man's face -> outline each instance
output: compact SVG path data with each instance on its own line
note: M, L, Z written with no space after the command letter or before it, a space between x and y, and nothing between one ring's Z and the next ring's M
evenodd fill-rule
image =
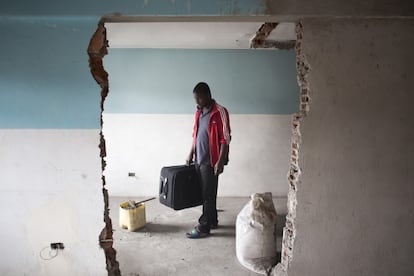
M208 107L208 106L210 103L210 99L209 95L200 93L193 93L194 98L197 105L201 108Z

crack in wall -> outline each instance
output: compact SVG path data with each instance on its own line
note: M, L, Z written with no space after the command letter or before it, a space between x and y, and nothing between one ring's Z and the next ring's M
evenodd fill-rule
M303 23L299 22L296 25L296 34L297 38L295 48L296 54L297 79L300 90L300 105L299 112L294 114L292 118L291 158L290 163L290 168L288 174L289 187L287 208L288 206L288 213L286 217L286 223L283 229L283 234L281 258L281 262L277 265L273 271L273 275L280 276L287 276L289 267L294 255L294 243L296 235L296 214L298 202L297 201L297 192L301 182L300 178L301 174L301 169L299 165L300 149L302 135L300 131L300 126L303 120L309 114L310 96L310 88L308 79L308 75L311 69L302 50Z
M106 31L103 20L98 23L98 27L91 39L87 50L89 57L89 64L92 76L101 88L101 98L100 105L101 109L100 118L101 127L100 134L100 145L99 143L102 172L102 189L104 201L104 218L105 226L102 230L99 236L99 242L104 251L106 259L106 267L109 276L120 276L121 274L119 267L119 263L116 259L116 251L113 247L113 237L112 222L109 213L109 201L107 188L105 188L106 184L105 176L103 175L106 165L105 156L106 158L106 148L105 139L102 131L103 123L102 114L104 110L104 102L109 90L108 74L105 70L103 64L103 57L108 53L107 51L108 43L106 37Z
M262 48L272 48L284 50L289 50L294 49L296 44L296 40L276 40L268 39L269 35L274 31L279 24L278 22L265 22L265 23L261 25L261 26L256 33L254 38L251 40L250 44L250 48L255 48L253 49Z
M293 257L294 243L296 235L296 224L295 226L297 201L296 195L300 181L301 170L299 166L299 157L301 140L300 125L309 112L310 96L310 90L307 78L310 68L302 51L302 43L303 25L299 21L296 25L296 32L297 38L295 48L296 54L297 79L300 90L300 105L299 112L292 115L292 128L290 168L288 174L289 187L288 198L288 212L285 225L283 229L283 234L281 258L281 262L277 264L273 270L272 274L278 276L287 276L287 272L291 261ZM109 200L105 177L103 174L106 166L106 148L105 139L102 130L103 124L102 113L104 110L104 101L108 94L109 90L108 74L103 67L103 57L107 54L108 42L106 38L106 30L104 26L104 19L101 19L88 47L89 63L92 75L101 88L101 117L100 146L99 144L102 170L102 188L104 199L104 218L105 226L102 230L99 236L100 246L104 249L106 260L108 275L113 276L120 276L121 274L118 261L116 259L116 251L113 247L113 236L112 223L109 213ZM266 27L265 30L261 29L264 36L276 27L277 23L265 23L262 27Z

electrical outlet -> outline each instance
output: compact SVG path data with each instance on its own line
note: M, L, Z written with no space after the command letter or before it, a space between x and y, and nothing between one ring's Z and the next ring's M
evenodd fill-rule
M60 242L56 243L51 243L50 245L51 249L56 249L54 250L59 249L61 250L64 249L64 244Z
M129 172L128 175L130 177L135 177L135 175L136 177L135 172Z

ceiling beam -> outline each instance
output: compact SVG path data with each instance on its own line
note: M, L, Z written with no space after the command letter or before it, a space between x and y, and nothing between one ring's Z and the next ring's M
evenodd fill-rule
M270 35L271 32L275 29L278 24L279 23L273 22L265 22L259 29L256 33L255 37L252 39L251 44L251 48L264 48L266 38Z

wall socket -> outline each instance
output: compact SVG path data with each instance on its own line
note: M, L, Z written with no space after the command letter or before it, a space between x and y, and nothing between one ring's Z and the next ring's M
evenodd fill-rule
M136 176L135 172L128 172L128 176L131 177L135 177Z
M60 242L56 243L51 243L50 245L51 249L56 249L54 250L59 249L61 250L64 249L64 244Z

